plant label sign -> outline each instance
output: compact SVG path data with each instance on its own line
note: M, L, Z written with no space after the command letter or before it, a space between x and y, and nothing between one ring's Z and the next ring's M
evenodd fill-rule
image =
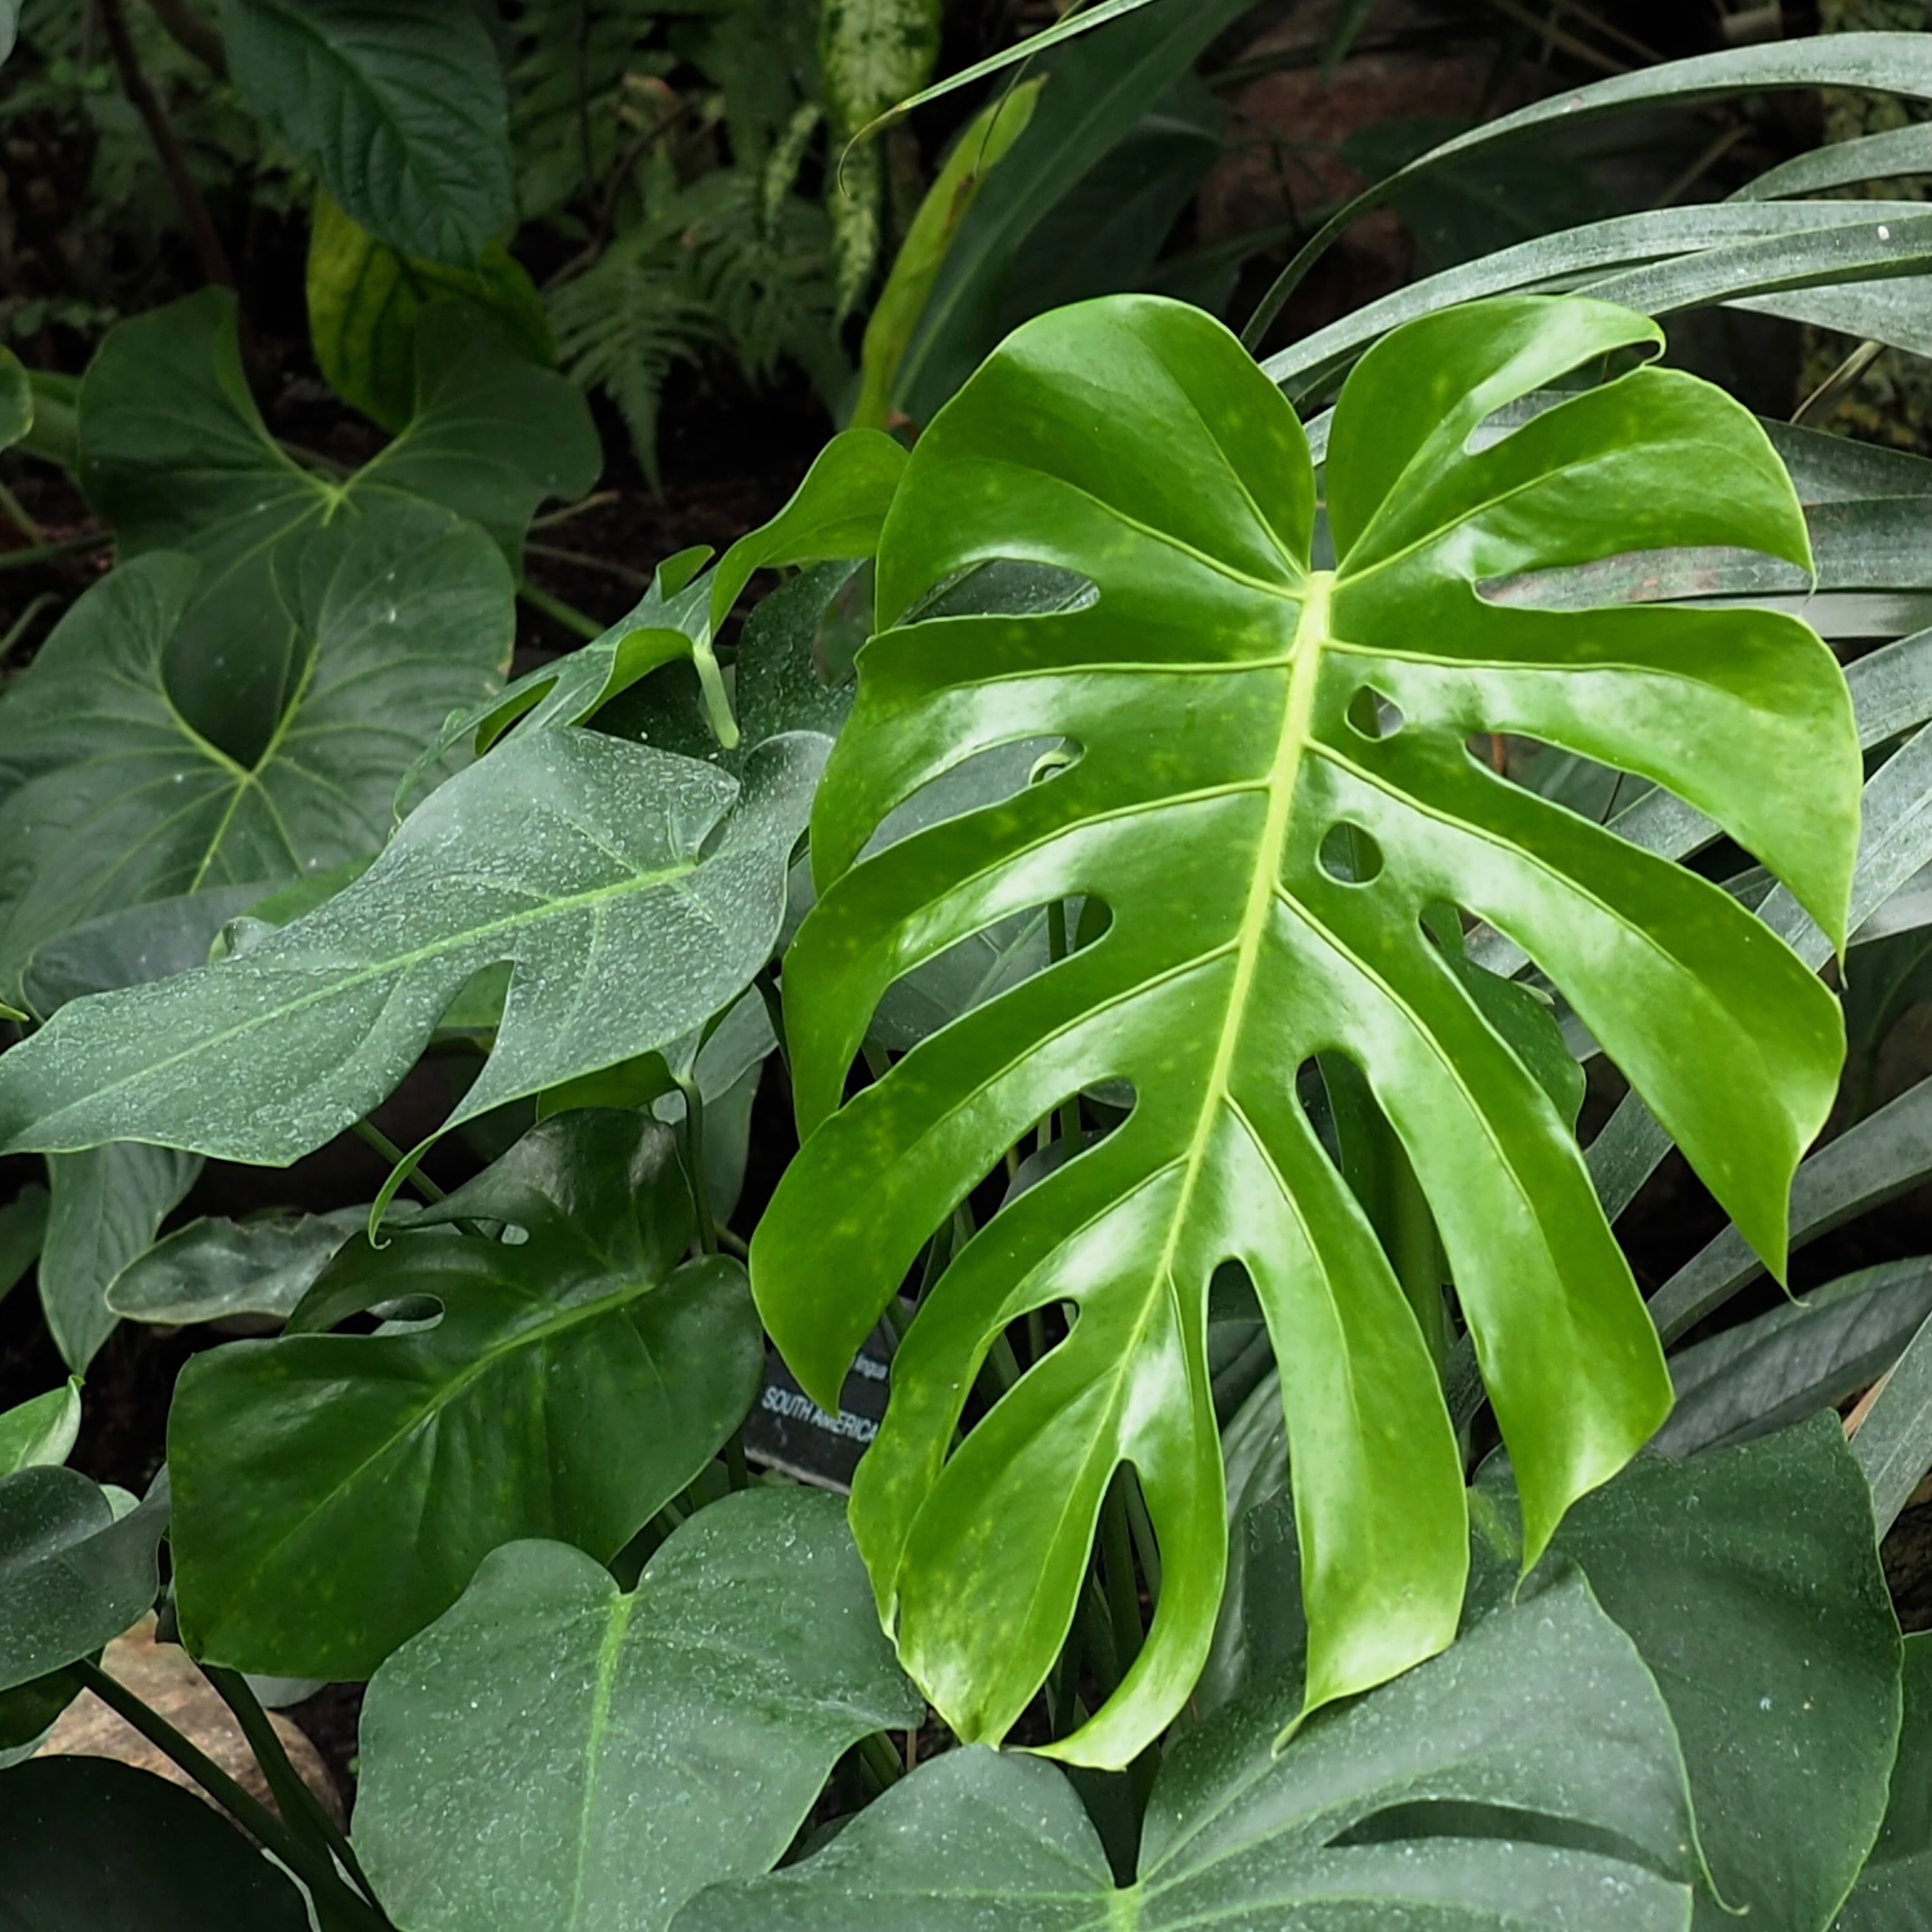
M747 1459L803 1482L838 1492L848 1493L860 1458L877 1432L886 1402L891 1339L883 1324L869 1336L846 1378L836 1414L826 1412L803 1392L775 1349L770 1352L760 1394L744 1426Z

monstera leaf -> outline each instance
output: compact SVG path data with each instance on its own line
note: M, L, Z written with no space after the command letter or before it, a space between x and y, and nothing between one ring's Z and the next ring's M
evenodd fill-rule
M1483 584L1671 546L1742 546L1806 563L1799 506L1769 443L1742 409L1692 377L1641 368L1559 404L1475 454L1472 434L1501 407L1661 338L1648 320L1586 300L1506 298L1429 318L1365 356L1338 405L1326 480L1337 568L1310 568L1315 481L1293 412L1219 325L1181 304L1129 296L1057 312L1011 337L920 441L882 532L878 590L887 626L932 587L996 557L1076 572L1097 592L1082 608L902 623L866 647L858 701L814 808L818 904L786 963L787 1019L803 1147L758 1233L752 1276L769 1330L821 1404L940 1218L1067 1096L1105 1080L1132 1084L1130 1117L1000 1212L942 1276L895 1360L892 1408L854 1490L854 1526L907 1666L965 1740L999 1738L1041 1683L1068 1628L1101 1499L1120 1462L1136 1469L1162 1547L1163 1583L1148 1642L1113 1700L1054 1751L1075 1762L1126 1763L1181 1706L1210 1641L1226 1558L1222 1478L1204 1346L1209 1280L1223 1262L1247 1269L1280 1357L1310 1628L1307 1705L1364 1688L1439 1649L1454 1633L1467 1560L1462 1472L1428 1348L1395 1274L1297 1098L1297 1072L1316 1054L1354 1066L1403 1147L1429 1204L1519 1478L1531 1562L1571 1502L1628 1461L1669 1407L1662 1352L1565 1120L1424 926L1456 907L1505 932L1554 980L1774 1269L1783 1268L1788 1178L1829 1106L1844 1044L1836 1004L1792 953L1720 890L1513 785L1470 752L1472 735L1516 733L1632 771L1681 793L1780 876L1828 933L1842 939L1860 778L1850 706L1834 661L1796 619L1744 610L1544 610L1490 602ZM841 1110L842 1085L880 996L896 978L999 918L1078 895L1092 943L934 1035ZM934 778L994 746L1048 733L1075 748L1057 775L857 861L882 820ZM954 1447L963 1400L991 1344L1028 1311L1059 1306L1070 1331Z

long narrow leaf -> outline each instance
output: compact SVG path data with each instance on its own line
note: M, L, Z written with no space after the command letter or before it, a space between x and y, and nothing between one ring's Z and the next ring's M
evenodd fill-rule
M1898 1361L1854 1438L1853 1449L1870 1483L1877 1529L1882 1537L1896 1520L1932 1462L1932 1318L1928 1318Z
M1259 304L1243 338L1252 349L1257 346L1294 289L1334 239L1360 217L1386 204L1418 177L1453 158L1562 124L1577 125L1614 113L1668 104L1676 105L1762 90L1834 86L1922 100L1932 99L1932 37L1915 32L1834 34L1738 49L1647 68L1539 102L1456 137L1375 184L1334 214L1300 250Z

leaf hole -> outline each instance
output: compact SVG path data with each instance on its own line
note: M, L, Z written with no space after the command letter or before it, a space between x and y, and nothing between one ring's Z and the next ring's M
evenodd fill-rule
M1382 872L1384 861L1378 842L1364 830L1342 820L1331 826L1324 836L1318 850L1318 863L1330 877L1343 884L1360 885L1372 882Z
M1406 719L1399 705L1372 686L1366 684L1358 689L1351 698L1346 713L1348 723L1358 736L1372 742L1393 737L1402 728Z

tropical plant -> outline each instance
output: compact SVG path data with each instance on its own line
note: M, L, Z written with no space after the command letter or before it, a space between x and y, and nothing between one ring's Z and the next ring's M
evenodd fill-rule
M742 10L580 10L573 80L532 5L500 64L470 1L225 0L218 19L235 84L318 186L307 295L321 366L388 440L353 470L278 442L256 404L238 301L211 289L118 325L71 398L0 361L0 433L38 462L66 458L117 554L0 699L0 1152L46 1163L0 1212L0 1294L28 1276L69 1378L0 1414L0 1898L24 1924L289 1925L344 1932L1308 1927L1904 1932L1932 1913L1932 1648L1901 1633L1878 1547L1932 1466L1932 1261L1880 1252L1798 1299L1740 1300L1760 1276L1932 1173L1932 1097L1898 1042L1923 982L1932 844L1931 465L1773 421L1660 359L1672 314L1731 303L1912 348L1931 253L1922 213L1826 193L1932 161L1921 129L1789 163L1730 202L1597 221L1448 269L1261 361L1202 308L1141 292L1013 316L1006 274L1052 209L1021 188L1044 154L1098 166L1236 11L1104 0L1036 37L1063 64L976 116L891 271L866 347L865 423L832 439L782 511L727 549L663 557L633 610L573 651L510 674L532 520L592 488L599 452L580 392L548 364L598 340L501 246L519 191L565 231L595 183L642 182L634 224L575 238L652 290L652 197L734 196L828 227L797 182L817 126L789 53L719 104L729 166L686 170L662 130L627 160L597 100L720 60ZM1925 35L1774 44L1608 81L1420 156L1367 198L1598 111L1821 82L1932 98ZM159 1470L140 1498L86 1476L91 1361L121 1322L191 1330ZM272 1808L128 1688L116 1640L154 1609L246 1737ZM1646 1299L1613 1226L1673 1146L1728 1220ZM346 1826L305 1785L264 1708L324 1681L365 1684ZM238 1218L196 1192L207 1166L283 1167L352 1136L376 1156L308 1210ZM118 1711L243 1828L128 1766L35 1754L83 1691ZM1118 98L1070 88L1076 60L1108 46ZM721 268L747 343L784 332ZM904 76L835 110L849 134ZM594 137L560 169L554 124Z

